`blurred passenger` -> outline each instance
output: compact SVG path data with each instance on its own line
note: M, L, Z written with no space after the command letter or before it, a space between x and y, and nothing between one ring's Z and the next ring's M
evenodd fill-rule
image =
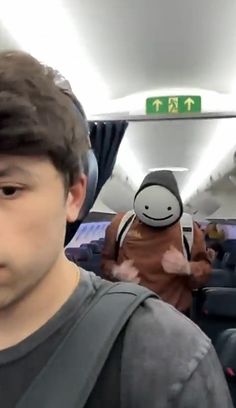
M221 240L221 241L225 239L225 235L223 230L218 227L217 224L213 223L211 223L207 225L205 232L205 239L209 241L210 240Z

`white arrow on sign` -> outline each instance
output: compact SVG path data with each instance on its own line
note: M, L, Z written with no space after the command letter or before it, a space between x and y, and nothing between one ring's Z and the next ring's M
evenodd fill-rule
M157 113L158 112L161 106L162 104L163 106L163 102L158 99L157 99L153 102L153 106L157 107L156 108Z
M193 106L195 103L193 99L189 97L189 99L188 97L184 103L186 106L187 104L187 110L190 111L191 111L192 104Z

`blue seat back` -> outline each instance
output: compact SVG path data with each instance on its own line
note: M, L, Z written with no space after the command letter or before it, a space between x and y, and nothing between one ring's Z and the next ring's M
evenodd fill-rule
M219 337L217 341L215 346L218 356L223 368L226 378L234 405L236 408L236 328L232 329L229 329L223 332Z
M200 296L198 300L198 313L197 317L196 322L200 327L211 339L214 345L215 344L219 335L225 330L229 328L236 328L236 288L218 288L204 288L201 292Z

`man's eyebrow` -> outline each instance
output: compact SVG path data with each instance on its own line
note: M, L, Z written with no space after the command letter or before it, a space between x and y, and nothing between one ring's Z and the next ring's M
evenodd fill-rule
M27 170L19 166L15 165L9 165L3 168L0 167L0 178L9 177L18 175L22 175L28 177L32 177L32 174Z

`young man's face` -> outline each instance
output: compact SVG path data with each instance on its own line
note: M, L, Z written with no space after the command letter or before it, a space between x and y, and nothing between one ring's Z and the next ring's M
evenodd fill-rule
M62 177L49 160L38 158L14 157L0 155L0 310L15 302L29 292L57 262L63 254L64 241L66 222L75 220L83 203L86 185L85 181L82 177L65 198L65 191Z

